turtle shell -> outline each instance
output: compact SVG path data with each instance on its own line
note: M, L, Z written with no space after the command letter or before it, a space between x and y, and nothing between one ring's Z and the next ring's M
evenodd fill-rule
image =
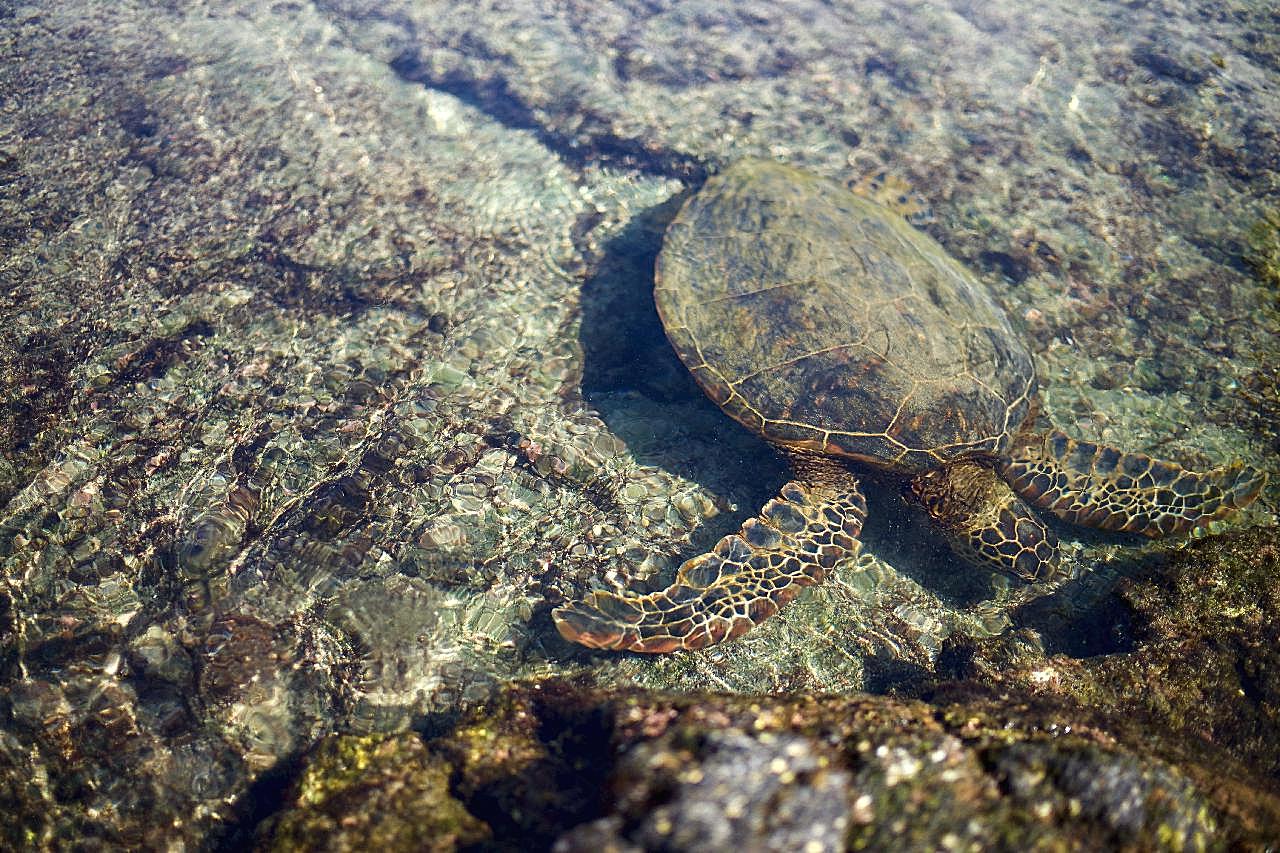
M750 159L735 164L711 179L687 201L667 230L657 263L654 301L677 354L710 397L737 421L779 446L849 458L903 472L927 470L963 457L1002 456L1027 414L1036 383L1032 358L982 283L936 242L891 212L837 184L790 166Z

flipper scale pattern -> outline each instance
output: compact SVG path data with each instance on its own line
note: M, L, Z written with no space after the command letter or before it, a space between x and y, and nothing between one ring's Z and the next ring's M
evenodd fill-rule
M1075 440L1056 429L1021 446L1000 466L1000 474L1026 500L1070 523L1105 530L1137 533L1152 538L1178 534L1223 517L1250 504L1266 483L1266 474L1237 463L1201 473L1138 453L1125 453L1109 447Z
M594 648L650 653L699 648L737 637L774 614L805 587L819 583L838 561L859 552L859 537L867 506L855 481L836 483L792 481L782 488L780 495L765 505L758 517L746 520L739 532L725 537L708 553L690 559L681 566L671 587L648 595L599 591L552 611L556 627L564 638Z

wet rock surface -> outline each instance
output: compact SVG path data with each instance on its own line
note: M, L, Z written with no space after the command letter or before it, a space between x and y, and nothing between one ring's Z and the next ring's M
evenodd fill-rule
M1275 472L1279 445L1274 250L1279 75L1274 14L1261 5L1054 6L880 3L846 8L797 3L394 3L0 4L0 520L0 847L217 848L251 840L389 838L433 802L458 818L438 836L455 844L677 846L676 838L877 845L896 835L891 776L918 761L921 778L960 768L938 798L909 799L923 843L963 843L965 809L993 844L1018 838L1249 843L1275 834L1275 480L1254 509L1194 542L1161 546L1065 531L1073 577L1054 589L1022 589L966 569L888 491L872 492L865 553L739 643L656 659L593 655L566 646L550 628L549 607L594 585L656 584L759 507L784 480L779 460L702 398L668 349L647 294L664 222L704 174L741 155L778 157L846 181L897 180L930 203L929 231L983 276L1038 352L1046 414L1073 434L1202 466L1237 458ZM708 815L733 762L769 769L734 788L742 816ZM833 744L799 723L757 725L752 706L832 721ZM307 802L308 774L346 780L331 798ZM597 686L547 689L509 686L568 674ZM707 690L772 695L769 699L706 698ZM997 747L1004 720L1020 735ZM359 805L368 823L336 816Z
M556 843L555 851L597 850L604 846L633 846L639 849L703 849L840 850L849 828L850 773L830 766L830 758L815 753L813 745L805 738L769 733L757 735L735 729L698 731L696 727L680 734L642 743L627 750L614 770L615 814L571 831Z
M955 679L926 694L934 701L1002 698L1010 692L1065 699L1110 719L1127 720L1152 731L1185 733L1190 751L1200 744L1212 744L1271 781L1280 778L1277 727L1280 723L1280 629L1272 615L1280 611L1280 551L1271 532L1256 531L1201 542L1118 589L1113 612L1123 610L1132 645L1127 653L1081 658L1045 652L1038 635L1030 633L983 641L958 640L940 655L938 673ZM1197 781L1208 786L1232 785L1233 774L1214 771Z
M486 826L468 813L449 791L448 766L428 753L421 739L411 733L389 738L379 736L339 737L325 741L310 755L288 795L283 810L259 831L260 850L418 850L447 851L484 842L490 836Z
M425 739L432 764L452 764L450 790L470 814L490 821L481 849L626 850L757 849L761 850L926 849L1224 849L1260 846L1280 828L1280 790L1263 767L1238 761L1208 738L1188 745L1186 731L1144 728L1067 700L1028 692L996 699L927 702L895 697L718 697L591 689L555 680L510 686L491 706L479 708L451 731ZM371 789L387 783L376 765L361 777ZM303 784L328 784L311 777L324 769L313 761ZM287 809L272 820L288 826L300 819ZM360 820L351 820L352 838L364 829Z

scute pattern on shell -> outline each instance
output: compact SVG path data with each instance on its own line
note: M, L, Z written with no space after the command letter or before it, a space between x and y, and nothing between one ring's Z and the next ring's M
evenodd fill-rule
M730 416L775 443L908 471L928 469L966 455L1001 455L1026 416L1036 386L1032 358L982 284L932 239L874 203L854 195L844 187L795 168L766 161L746 160L729 167L689 200L669 229L657 265L656 303L673 346L702 387Z

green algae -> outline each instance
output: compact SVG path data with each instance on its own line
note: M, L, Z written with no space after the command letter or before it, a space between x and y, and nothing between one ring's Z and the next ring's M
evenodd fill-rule
M1087 679L1082 684L1080 700L1107 713L1141 715L1161 729L1184 732L1192 741L1203 740L1225 748L1236 760L1271 778L1280 773L1280 583L1280 554L1274 529L1259 529L1201 541L1171 558L1168 572L1126 590L1125 597L1140 616L1139 646L1133 653L1080 662Z
M1272 209L1264 212L1261 218L1250 228L1247 237L1246 261L1260 280L1280 297L1280 209Z
M1137 647L1132 652L1061 663L1082 676L1062 683L1089 707L1120 715L1140 713L1161 729L1194 733L1228 749L1235 757L1267 775L1280 774L1280 583L1280 554L1274 530L1263 528L1203 540L1170 555L1166 567L1122 591L1123 600L1135 611Z
M326 740L311 753L284 810L261 833L267 837L261 849L279 852L322 849L340 851L380 850L389 853L420 850L442 853L484 841L490 834L488 827L469 812L449 791L449 766L427 752L417 734L393 736L337 737Z

